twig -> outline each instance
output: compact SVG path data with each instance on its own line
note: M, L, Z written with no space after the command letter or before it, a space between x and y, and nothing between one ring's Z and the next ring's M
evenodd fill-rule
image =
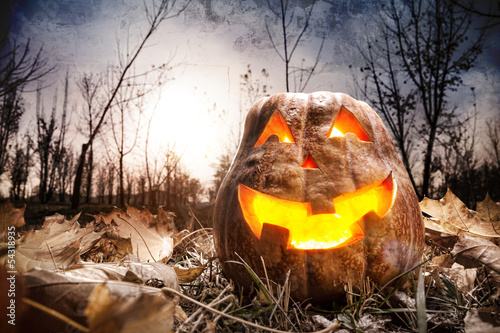
M90 332L90 329L82 325L61 313L55 310L37 302L23 296L22 301L31 306L41 311L46 313L59 320L66 323L83 332Z
M164 293L171 293L181 297L199 306L204 308L209 311L213 312L230 319L252 327L270 332L277 333L291 333L288 331L284 331L266 327L242 319L228 314L197 301L188 296L183 294L177 290L167 287L163 287L162 289ZM319 331L311 332L309 333L327 333L332 331L340 327L340 323L336 320L335 323L328 327L324 329Z
M287 289L286 286L288 283L289 278L290 274L290 270L288 270L287 273L284 285L281 293L278 299L278 302L281 302L282 301L285 290ZM271 320L275 312L277 307L274 307L271 314L269 318Z
M224 290L207 306L212 307L213 307L221 303L226 301L226 300L235 296L232 295L226 295L228 296L222 298L225 292L229 289L230 285L229 285L224 288ZM187 324L194 318L203 311L199 307L197 310L190 315L190 317L185 320L182 324L182 326L186 325ZM199 323L199 318L194 324L193 328L197 327ZM177 333L179 330L178 328Z
M222 312L226 313L233 305L232 301L231 303L230 303L226 306ZM219 315L213 320L214 323L218 323L216 322L223 316Z

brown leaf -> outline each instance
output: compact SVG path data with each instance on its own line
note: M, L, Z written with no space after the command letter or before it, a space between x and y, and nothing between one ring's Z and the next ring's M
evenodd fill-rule
M193 281L201 275L210 261L205 264L197 267L196 267L185 269L174 267L175 271L177 274L179 281L179 283L188 283Z
M119 261L125 258L128 254L132 254L133 252L131 240L130 238L123 238L118 235L114 230L109 230L101 236L101 238L95 243L93 247L86 252L81 254L81 258L85 261L102 262L114 262Z
M438 224L434 222L434 219L430 219L426 217L423 217L426 228L425 229L425 240L426 244L431 245L437 245L442 248L447 249L452 249L454 245L458 239L458 236L449 234L443 230L445 229ZM456 233L459 233L458 229Z
M438 267L447 268L451 268L454 262L452 255L448 254L444 254L442 255L436 256L431 259L431 264L433 265L437 265Z
M465 328L465 332L470 333L495 333L500 331L500 307L492 307L490 308L481 308L475 309L475 308L468 310L466 316L464 320Z
M0 204L0 240L7 242L6 239L4 241L4 235L7 235L8 228L13 226L14 227L21 227L25 225L24 215L25 207L19 209L14 207L14 205L9 201Z
M184 310L178 305L176 305L174 312L174 318L177 323L182 323L188 319L188 317Z
M451 268L443 268L445 267L440 268L441 272L447 276L453 283L456 286L465 294L469 292L474 288L474 284L477 274L476 268L466 268L458 263L454 263Z
M456 257L456 261L467 268L479 267L480 265L484 265L490 269L490 273L497 288L500 288L500 248L489 240L478 237L475 237L464 235L464 237L460 237L453 250L452 254Z
M481 220L488 221L492 224L494 231L498 234L500 234L500 203L495 203L490 197L488 193L483 201L477 203L476 211L480 215Z
M176 233L176 229L174 221L175 213L169 211L165 211L161 205L158 209L158 213L155 217L153 223L151 224L160 234L164 236L169 235Z
M113 298L122 299L135 299L144 294L159 296L164 297L161 289L146 286L129 282L110 280L103 281L102 279L77 276L70 276L36 268L28 272L19 276L20 281L24 282L24 286L28 293L27 297L54 310L59 312L83 325L88 325L86 317L83 310L87 307L89 296L96 287L104 283ZM65 331L65 324L42 313L30 308L26 315L25 320L19 320L28 326L24 331L29 332L61 332Z
M216 331L216 323L207 319L206 321L206 325L202 332L203 333L215 333Z
M93 291L89 297L89 302L85 310L91 331L97 333L118 332L122 333L127 332L167 332L172 329L174 321L174 311L176 304L174 300L165 298L164 296L143 294L138 299L120 299L113 297L108 289L105 285L99 285Z
M176 273L179 279L179 283L188 283L193 281L201 275L205 269L216 257L213 257L208 259L208 261L204 264L197 267L184 268L174 267Z
M425 224L426 228L459 236L464 232L474 235L484 237L500 237L500 204L493 202L488 195L482 202L477 204L477 211L473 211L468 209L465 204L448 189L446 194L441 200L433 200L425 197L420 203L420 207L423 212L433 217L433 219L425 219Z
M451 253L456 257L458 263L462 264L467 268L478 267L482 264L488 267L499 274L500 274L500 248L492 242L486 239L464 235L464 237L460 237Z
M77 278L83 278L106 281L109 280L115 280L122 281L126 279L128 273L130 273L137 279L136 282L139 283L144 284L148 281L154 279L163 282L163 285L170 288L177 289L179 282L175 271L172 267L162 263L135 263L127 262L120 265L109 263L87 263L83 262L73 266L71 269L64 272L64 276L69 276Z
M93 224L88 224L85 228L81 228L78 222L79 214L67 221L60 213L53 216L46 217L43 225L40 230L31 230L25 234L17 241L16 250L16 269L19 273L23 273L35 267L51 270L66 269L80 260L80 254L86 251L94 245L105 231L93 232Z
M109 214L98 214L93 216L97 222L101 221L110 226L115 226L118 235L123 238L130 238L134 254L144 261L151 261L166 262L170 257L173 251L173 239L169 236L163 236L158 233L155 228L150 226L152 216L147 209L139 210L128 205L126 213L115 207Z

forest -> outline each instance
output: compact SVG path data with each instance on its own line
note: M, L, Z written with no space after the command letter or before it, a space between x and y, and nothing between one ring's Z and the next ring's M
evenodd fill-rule
M30 43L20 44L9 36L9 24L5 25L2 35L0 170L4 198L15 202L70 203L74 210L82 204L94 203L124 206L128 204L153 207L162 204L172 209L201 201L214 200L217 189L235 152L245 114L254 101L273 92L269 84L269 71L252 73L252 64L248 64L248 71L240 74L240 109L231 112L240 114L240 123L233 126L233 144L220 147L219 165L213 165L213 182L202 184L183 166L182 153L175 149L175 141L164 145L159 153L148 147L150 126L155 120L155 112L147 114L145 110L146 99L159 91L168 80L173 62L150 64L147 70L138 73L136 63L148 41L163 21L182 14L190 4L183 5L167 3L164 11L146 12L147 31L135 46L121 45L117 62L100 73L85 72L75 79L45 56L43 48L35 49ZM474 68L496 26L495 15L466 9L464 3L445 5L442 17L425 17L414 4L403 14L395 3L378 16L380 33L358 45L361 64L350 64L352 75L351 95L369 103L386 123L419 197L439 198L449 188L472 208L488 193L498 200L498 171L500 160L498 111L487 118L482 115L481 104L476 97L481 87L464 86L463 76ZM312 59L299 65L294 53L305 39L316 34L313 14L315 2L300 13L293 8L294 3L281 8L269 1L268 6L269 17L265 29L274 51L283 60L285 91L303 92L322 66L321 59L325 34ZM43 80L55 72L62 76L52 97L46 95L48 83ZM450 99L457 90L469 94L465 110ZM27 106L25 102L25 91L36 90L36 101ZM427 37L421 30L431 26L440 28ZM82 145L74 143L75 131L82 137ZM419 18L405 22L407 14ZM299 17L304 20L301 24L291 24ZM284 23L282 32L278 23L281 17ZM31 126L19 127L23 120Z
M426 245L433 246L426 262L439 255L450 256L456 244L468 249L464 234L484 237L498 244L500 187L500 113L498 93L500 73L499 56L500 1L439 0L379 1L355 5L350 1L314 0L263 0L243 1L151 0L139 6L140 19L133 17L139 28L128 30L124 39L116 38L112 58L101 71L81 71L50 57L46 46L40 46L28 37L18 39L19 22L14 21L21 2L5 1L0 36L0 180L2 241L7 244L9 224L19 227L17 237L30 237L37 244L40 235L26 233L30 226L40 230L58 222L62 229L75 225L94 229L92 241L81 231L73 235L82 246L70 256L57 254L50 260L37 254L35 266L45 268L61 259L61 269L74 269L78 260L100 262L120 261L141 242L120 243L133 228L153 244L164 236L172 243L169 254L158 260L183 265L174 286L181 284L196 302L209 302L195 288L209 288L207 296L222 313L241 304L223 276L215 284L212 275L222 274L214 259L213 244L210 250L213 209L217 194L235 156L249 108L259 98L282 92L307 93L317 90L330 90L339 66L349 79L344 92L372 107L385 124L407 172L426 219ZM216 162L210 164L211 180L198 180L175 139L158 145L151 131L161 114L160 100L181 75L183 64L174 51L161 62L152 62L148 55L169 22L200 20L204 25L232 23L230 16L265 17L251 52L262 52L259 61L245 63L231 84L236 105L231 110L209 102L202 111L225 125L224 141L218 140ZM324 319L311 319L306 310L290 314L286 300L272 298L285 293L260 281L260 292L253 301L253 310L238 308L232 315L261 324L256 328L266 332L265 326L304 332L310 330L333 331L339 321L349 331L370 328L361 322L363 305L387 301L368 284L364 293L348 296L348 305L338 316L312 311ZM423 319L417 306L406 319L390 317L386 327L378 316L375 321L388 332L393 324L403 331L415 331L446 326L449 331L464 331L465 311L489 301L498 316L498 263L493 254L477 270L476 286L467 285L469 293L456 291L446 280L432 285L454 290L455 317ZM182 303L184 309L176 310L170 330L198 332L230 331L254 326L217 313L205 318L203 305ZM444 197L460 203L458 219L477 212L466 225L489 215L490 225L469 228L442 226L449 215L441 216L438 228L431 220L438 211L429 203ZM334 31L347 22L362 25L351 44L355 56L349 55L338 66L326 52L329 44L349 40L350 36L340 36ZM412 298L423 297L416 280L432 277L417 267L412 272ZM100 247L100 258L94 256L97 243L106 240L115 247L109 252ZM117 239L106 233L112 220L122 228ZM366 12L359 8L368 6L370 22L359 22ZM66 323L82 331L89 330L65 318ZM473 78L486 75L489 85ZM498 255L498 245L487 245ZM476 287L480 278L488 282ZM58 236L54 228L49 237Z

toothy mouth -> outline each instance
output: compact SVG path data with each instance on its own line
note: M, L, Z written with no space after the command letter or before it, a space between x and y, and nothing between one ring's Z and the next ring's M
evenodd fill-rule
M365 235L358 222L367 214L373 210L379 217L384 216L392 206L397 185L393 178L391 173L385 180L360 188L355 191L343 194L333 199L335 214L311 214L311 202L300 202L281 199L255 190L240 183L238 190L238 197L245 221L257 238L261 238L262 229L265 223L288 229L289 235L287 247L306 250L317 249L330 249L348 245L363 238Z

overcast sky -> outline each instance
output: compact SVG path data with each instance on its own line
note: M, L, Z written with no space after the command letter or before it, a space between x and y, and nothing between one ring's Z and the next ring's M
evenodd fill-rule
M177 64L171 74L172 79L162 90L153 129L153 136L158 144L176 143L176 149L183 154L183 163L191 174L206 183L210 181L213 173L210 165L216 162L216 157L225 141L229 139L237 121L241 104L240 79L249 64L258 79L261 68L268 70L269 93L285 92L284 65L274 50L265 30L265 20L269 13L265 6L266 0L193 0L187 11L180 17L166 21L155 34L139 60L138 67L156 65L172 58L171 65ZM43 92L46 108L51 108L53 89L62 90L62 79L67 69L71 77L72 103L78 110L81 106L76 87L76 79L86 72L102 72L110 64L116 63L116 41L126 43L126 36L131 36L130 43L134 44L142 31L144 14L142 1L126 0L45 0L37 1L21 0L16 2L13 20L12 38L23 40L30 38L34 47L43 46L45 55L57 66L59 71L46 80L53 85ZM321 57L322 72L312 78L305 92L324 90L353 94L350 65L358 66L357 45L365 34L366 29L370 30L375 9L375 0L332 0L320 2L316 5L309 35L297 50L294 59L311 63L315 58L323 33L326 37ZM497 30L488 40L488 47L478 60L476 68L463 77L466 87L475 86L483 122L499 113L500 89L500 38ZM462 94L455 98L459 108L470 109L472 97ZM25 124L34 116L34 93L27 100L31 116L26 117ZM142 159L137 156L128 161L140 165ZM305 8L311 2L304 0L299 4ZM78 140L75 128L72 135Z

